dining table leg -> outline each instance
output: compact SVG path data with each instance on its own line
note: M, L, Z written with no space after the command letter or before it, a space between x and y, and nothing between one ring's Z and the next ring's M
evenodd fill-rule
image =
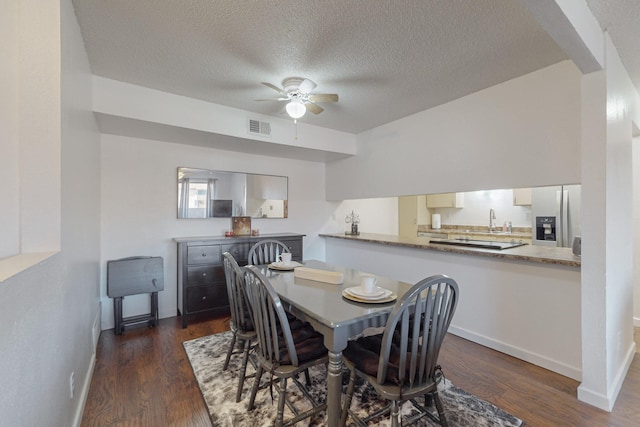
M336 352L328 351L328 357L327 390L327 425L330 427L335 427L339 426L341 414L342 375L342 352Z

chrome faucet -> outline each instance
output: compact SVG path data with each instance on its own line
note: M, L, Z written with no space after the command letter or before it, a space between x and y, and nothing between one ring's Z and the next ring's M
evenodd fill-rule
M493 208L490 209L489 220L489 233L493 233L494 227L495 227L494 220L496 219L495 212Z

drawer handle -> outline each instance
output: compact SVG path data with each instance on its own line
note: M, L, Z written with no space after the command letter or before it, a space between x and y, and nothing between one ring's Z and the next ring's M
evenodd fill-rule
M207 273L203 273L202 275L203 277L207 275Z
M205 297L204 295L202 298L203 301L207 299L206 295Z
M206 257L206 253L202 253L201 255L202 257Z

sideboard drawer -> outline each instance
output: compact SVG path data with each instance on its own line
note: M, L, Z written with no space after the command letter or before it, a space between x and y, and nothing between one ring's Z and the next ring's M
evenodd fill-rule
M292 258L299 260L303 259L302 258L303 250L303 246L302 239L297 239L295 240L281 240L290 250L292 254Z
M232 255L239 264L242 265L246 264L247 259L249 250L250 250L251 244L250 242L240 242L242 243L237 243L226 245L221 245L221 253L228 252Z
M229 305L228 297L225 284L218 284L216 285L209 285L193 286L186 289L186 305L187 313L189 314L212 309Z
M220 266L188 266L187 269L187 281L188 285L197 284L209 284L225 280L224 268Z
M220 264L221 258L220 245L204 245L202 246L189 246L187 249L187 262L189 265L196 264Z

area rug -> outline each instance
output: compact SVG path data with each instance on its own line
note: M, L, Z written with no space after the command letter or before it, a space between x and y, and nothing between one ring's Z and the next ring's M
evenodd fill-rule
M226 332L184 342L183 344L207 406L214 427L240 427L269 426L273 425L277 410L277 394L274 389L272 394L269 387L260 390L256 399L256 408L252 411L246 410L253 378L246 379L241 402L236 403L237 379L236 372L241 362L239 354L233 356L227 370L222 370L231 334ZM439 393L450 426L499 427L523 426L524 422L489 403L469 394L445 380L441 383ZM363 381L358 379L351 409L360 416L364 416L384 406L387 402L378 398L374 389ZM311 381L310 392L316 401L323 402L326 398L326 368L320 367L310 370ZM291 396L295 406L301 411L310 408L310 403L302 395L293 382L289 380L287 390L287 397ZM304 420L296 425L302 426L326 426L326 416L324 412L311 419ZM405 402L400 409L404 418L417 411L410 402ZM426 417L414 425L423 426L437 425ZM383 417L375 426L390 426L389 417ZM343 374L343 392L348 382L348 369ZM285 407L285 421L294 415ZM248 375L255 372L251 364L246 371ZM263 374L263 382L268 380L269 374ZM353 422L349 418L348 425Z

